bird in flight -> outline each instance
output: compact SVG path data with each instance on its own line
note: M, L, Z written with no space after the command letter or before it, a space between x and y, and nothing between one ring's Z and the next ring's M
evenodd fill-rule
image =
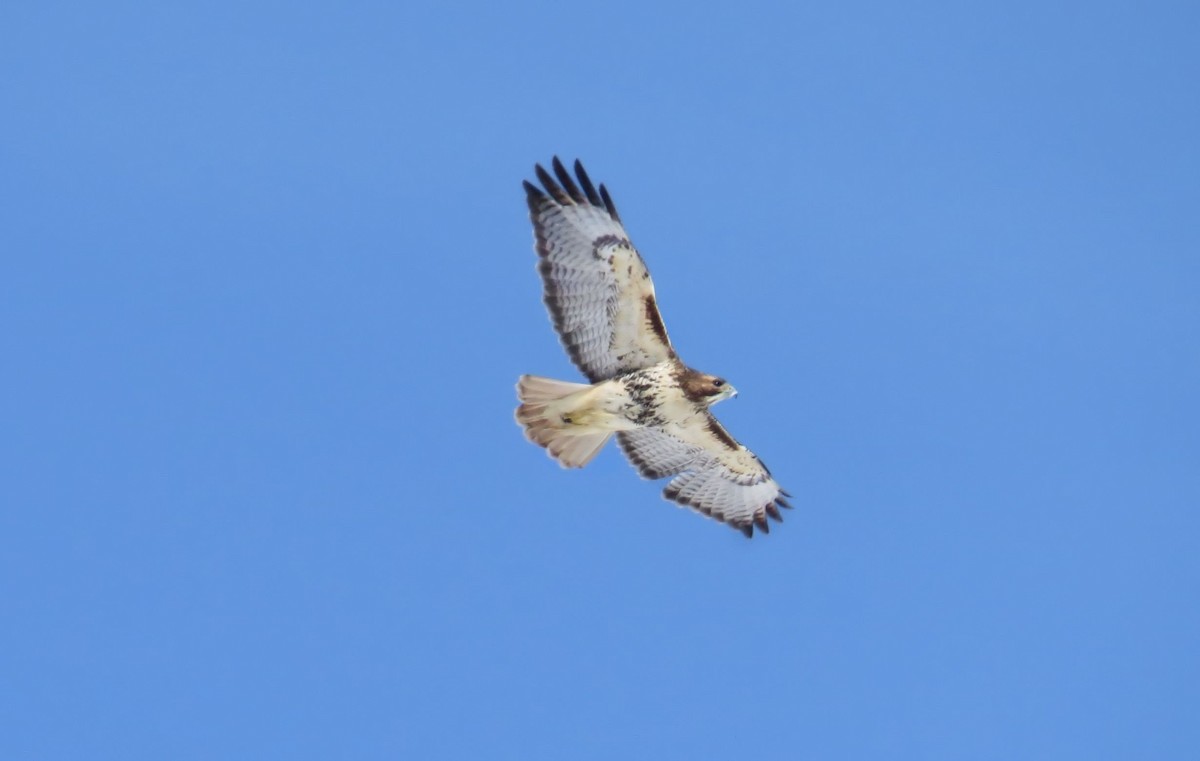
M534 169L541 186L524 181L546 304L555 329L572 361L590 383L582 384L531 375L519 377L517 419L529 440L541 446L563 467L580 468L590 462L614 434L627 458L645 479L672 477L663 491L664 497L740 530L746 536L769 531L768 517L781 522L780 507L789 508L788 497L756 455L732 437L710 412L711 406L738 393L726 379L692 369L681 361L672 345L656 303L654 287L644 261L631 242L605 185L594 186L579 160L574 163L574 179L556 156L552 163L553 175L539 164Z

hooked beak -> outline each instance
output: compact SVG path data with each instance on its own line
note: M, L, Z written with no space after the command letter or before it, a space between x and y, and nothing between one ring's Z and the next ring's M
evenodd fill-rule
M722 392L721 397L722 400L732 398L737 398L738 393L735 387L730 384L726 384L726 385Z

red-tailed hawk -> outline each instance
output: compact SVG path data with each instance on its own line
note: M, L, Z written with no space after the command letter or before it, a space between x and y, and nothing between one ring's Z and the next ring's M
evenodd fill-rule
M519 378L516 417L527 437L565 467L584 467L615 433L623 452L644 478L673 477L664 490L664 497L737 528L750 538L755 528L768 533L768 517L781 521L779 507L790 508L783 491L757 456L734 439L709 411L710 406L737 393L726 380L691 369L677 357L657 308L652 281L643 260L630 241L604 184L597 190L577 160L573 179L556 156L552 163L554 177L539 164L534 168L542 187L524 182L534 231L545 302L565 349L590 383L580 384L527 375Z

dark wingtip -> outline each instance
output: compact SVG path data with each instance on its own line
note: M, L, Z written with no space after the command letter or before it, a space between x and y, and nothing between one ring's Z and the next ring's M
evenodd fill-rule
M770 534L770 526L768 517L779 522L784 522L777 506L783 501L778 499L760 508L759 512L748 520L737 521L729 519L721 512L712 510L701 503L687 498L680 498L680 493L669 485L663 490L662 495L665 499L691 508L710 518L727 525L739 531L747 538L752 538L756 527L763 534ZM785 508L791 506L784 504Z
M603 202L580 160L577 158L574 164L574 169L577 177L590 204L597 207L603 206Z
M527 180L523 180L522 183L527 197L527 201L531 209L535 209L546 197L545 193L535 185Z
M570 198L557 183L547 170L542 165L538 164L535 167L535 173L545 189L557 202L564 205L568 205L572 203Z
M603 182L599 187L599 191L603 204L614 221L621 222L620 218L616 208Z
M574 202L579 204L586 203L586 199L573 179L557 156L552 159L552 166L559 182Z
M594 206L604 208L615 222L621 222L616 206L604 184L598 185L598 191L578 158L574 163L576 182L557 155L551 161L552 174L540 164L535 164L535 173L544 190L525 182L527 196L534 200L536 190L538 199L548 196L561 205L568 205L589 203Z

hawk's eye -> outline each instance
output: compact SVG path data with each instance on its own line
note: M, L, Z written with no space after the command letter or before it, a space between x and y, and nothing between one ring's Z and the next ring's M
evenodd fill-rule
M719 388L725 385L725 380L717 378L713 382L713 387Z

